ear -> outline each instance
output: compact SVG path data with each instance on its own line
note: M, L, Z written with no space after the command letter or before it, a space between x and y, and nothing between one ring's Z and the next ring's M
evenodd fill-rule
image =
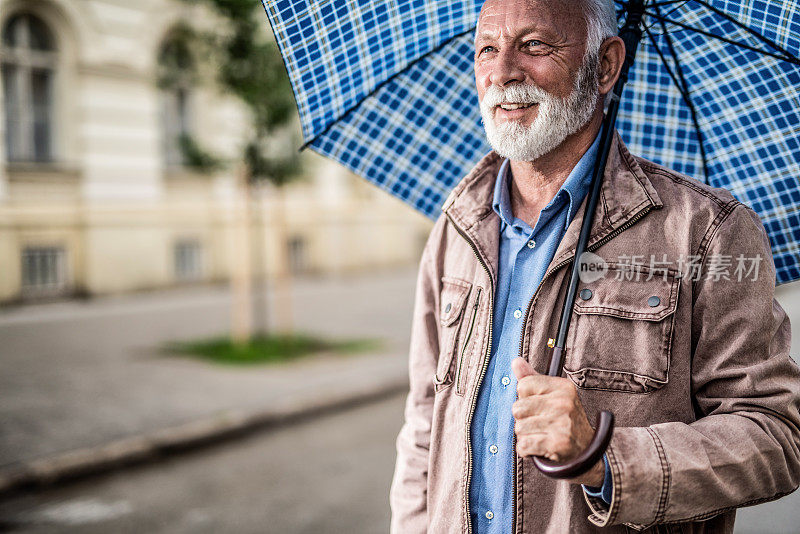
M604 96L611 92L619 77L625 58L625 45L621 38L614 36L606 39L601 46L599 52L599 93Z

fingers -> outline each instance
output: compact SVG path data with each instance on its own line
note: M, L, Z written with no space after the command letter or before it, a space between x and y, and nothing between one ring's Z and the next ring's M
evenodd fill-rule
M557 392L570 393L570 389L574 389L569 380L562 377L554 377L536 374L538 375L528 375L518 380L517 391L520 398L531 396Z
M518 381L524 377L538 374L535 370L531 364L522 358L517 357L512 360L511 365L513 371Z
M563 461L573 457L581 452L583 446L591 439L592 433L575 388L568 379L541 375L528 375L519 380L518 385L519 398L512 406L512 414L515 420L514 430L517 441L517 453L522 456L540 456L556 461Z
M514 402L512 406L512 414L514 419L518 420L529 417L541 415L543 412L547 411L549 399L539 396L521 398Z
M560 434L547 433L549 434L539 434L527 435L517 439L516 450L518 455L523 456L538 456L547 458L554 461L563 461L567 456L562 452L552 452L555 451L568 451L572 449L573 445L572 441L568 435L559 433Z
M514 431L518 438L531 434L544 433L551 431L555 427L560 431L569 433L571 430L571 423L568 418L562 418L558 416L554 416L549 414L539 415L516 420L514 426Z

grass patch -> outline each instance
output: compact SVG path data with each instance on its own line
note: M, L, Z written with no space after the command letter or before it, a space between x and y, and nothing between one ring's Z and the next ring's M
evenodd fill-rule
M222 337L190 342L175 342L167 344L166 349L168 353L194 356L202 359L225 364L255 364L284 362L322 353L332 353L342 355L349 355L377 349L382 345L378 339L363 339L329 340L302 334L276 334L257 336L247 343L234 343L229 337Z

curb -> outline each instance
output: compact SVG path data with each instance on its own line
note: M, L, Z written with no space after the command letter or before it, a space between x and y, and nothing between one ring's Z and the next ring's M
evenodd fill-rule
M14 465L0 470L0 497L8 497L18 491L41 489L81 478L102 474L110 471L158 461L170 456L190 451L268 430L356 407L371 402L377 401L408 390L408 377L387 380L382 383L341 393L333 393L283 407L253 412L229 411L219 415L160 430L113 441L100 446L79 449Z

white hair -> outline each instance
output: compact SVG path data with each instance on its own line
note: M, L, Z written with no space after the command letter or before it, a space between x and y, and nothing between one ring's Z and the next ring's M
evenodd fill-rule
M587 34L586 55L597 54L603 42L608 38L617 35L618 31L615 6L613 0L582 0L584 13L587 26Z
M581 0L587 27L587 37L586 56L597 53L604 40L618 34L618 28L614 0ZM475 31L475 42L477 43L478 34Z

